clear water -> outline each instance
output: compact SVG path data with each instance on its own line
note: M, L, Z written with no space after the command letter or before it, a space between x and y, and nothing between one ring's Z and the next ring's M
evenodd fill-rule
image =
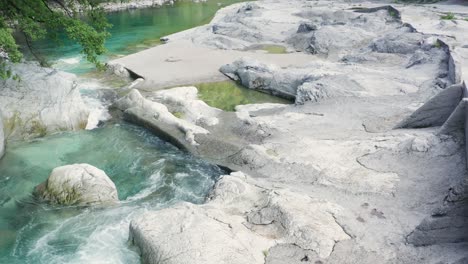
M205 162L179 150L143 129L126 123L111 123L92 131L69 132L45 137L31 142L9 142L6 155L0 160L0 263L113 263L139 263L139 257L128 245L128 229L131 219L147 210L155 210L169 206L179 201L201 203L218 176L224 173L221 169ZM209 0L204 3L179 2L173 6L111 13L108 17L113 26L111 30L112 37L105 43L110 53L102 57L103 61L138 51L158 44L159 37L209 22L219 8L243 0ZM104 208L94 207L85 208L52 206L36 203L31 196L32 189L47 178L54 167L74 163L88 163L104 170L116 184L121 202L118 206ZM49 59L56 68L79 74L87 73L94 68L81 57L79 47L64 39L61 47L47 41L35 43L41 54ZM220 105L229 102L221 98Z
M127 245L129 221L146 210L152 210L165 207L182 200L200 204L218 176L223 174L223 170L179 150L143 129L127 123L108 124L104 127L90 131L70 132L54 135L28 142L9 144L6 154L0 161L0 263L139 263L139 256ZM31 196L32 189L47 178L53 168L62 165L75 163L88 163L105 171L116 185L121 202L118 206L103 208L54 207L36 203Z
M235 111L235 107L238 105L265 103L272 103L287 104L291 103L290 101L268 94L246 88L234 81L221 81L223 82L202 83L193 85L199 90L199 98L204 101L209 105L226 111Z
M109 23L113 25L110 29L111 37L106 41L107 54L100 59L106 62L109 58L122 56L139 51L158 44L160 37L207 23L211 20L217 10L230 4L244 1L246 0L210 0L200 3L194 3L190 0L178 1L172 6L168 5L156 8L129 10L110 13L107 15ZM48 59L56 68L78 74L86 73L93 69L93 65L87 63L80 53L80 46L72 44L69 40L62 38L63 45L59 46L53 42L47 41L36 42L34 46L37 48L40 54Z

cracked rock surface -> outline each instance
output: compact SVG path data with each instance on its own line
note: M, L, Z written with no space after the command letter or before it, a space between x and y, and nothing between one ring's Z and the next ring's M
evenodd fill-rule
M197 61L178 61L178 68L197 63L218 63L218 68L228 77L239 81L248 88L295 100L291 105L267 104L237 106L234 114L212 108L197 99L196 88L188 87L139 93L146 103L131 103L125 112L127 120L148 126L157 133L164 134L192 153L237 171L220 179L203 205L182 204L159 211L149 212L131 223L131 242L138 247L145 263L464 263L468 257L466 196L465 104L465 71L468 60L466 49L468 24L468 7L459 4L401 5L381 2L309 1L283 1L264 0L253 3L241 3L222 9L210 24L170 36L167 46L130 56L133 62L137 59L148 60L151 54L185 43L237 56L227 64L206 57ZM169 112L181 112L180 121L203 128L208 133L193 133L194 146L181 129L152 117L153 109L131 113L128 109L154 103L166 106ZM281 55L288 62L298 53L309 58L307 63L299 62L287 66L265 60L252 48L266 44L278 44L286 47L287 53ZM455 12L460 19L441 22L440 14ZM132 70L138 73L138 64L132 63ZM180 71L181 79L187 74Z

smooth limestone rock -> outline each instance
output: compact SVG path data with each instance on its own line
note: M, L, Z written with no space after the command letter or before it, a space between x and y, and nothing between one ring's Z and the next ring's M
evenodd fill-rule
M116 186L106 174L105 172L95 167L88 164L74 164L55 168L46 181L36 187L34 192L35 196L41 200L52 204L67 205L77 205L82 206L98 204L110 204L118 202L118 196Z
M230 263L264 263L265 253L276 244L293 243L322 257L328 257L331 253L336 242L350 238L335 219L343 216L343 209L335 204L311 198L305 195L295 194L287 190L277 190L260 188L256 186L256 182L242 173L238 172L222 177L216 184L208 199L207 203L203 205L195 205L184 203L163 210L145 213L131 222L130 231L130 241L139 248L144 263L175 263Z
M223 111L209 106L203 101L198 99L198 89L195 87L178 87L175 88L158 91L152 94L151 98L160 103L166 105L171 113L177 113L180 118L197 125L204 127L214 126L219 123L217 116Z
M142 255L142 262L150 264L156 263L177 264L185 263L200 264L212 264L227 263L231 264L258 263L263 263L263 251L269 248L270 244L266 240L257 238L237 220L235 224L224 214L220 212L211 212L187 203L183 203L168 209L164 209L160 211L146 213L130 223L130 241L139 248Z
M195 140L195 134L208 134L209 131L201 127L182 119L178 118L171 113L165 105L148 99L143 97L138 90L133 89L124 97L118 100L115 104L117 108L127 113L146 119L148 122L152 122L157 127L156 123L160 123L166 126L173 128L174 130L182 132L185 136L185 140L191 145L195 145L199 144Z
M54 69L41 67L34 63L22 63L10 65L12 72L19 75L21 79L20 82L11 78L4 80L0 80L0 109L3 113L5 134L10 138L26 138L45 135L47 133L56 131L84 129L86 126L90 110L83 100L77 87L76 76L73 74L62 72Z

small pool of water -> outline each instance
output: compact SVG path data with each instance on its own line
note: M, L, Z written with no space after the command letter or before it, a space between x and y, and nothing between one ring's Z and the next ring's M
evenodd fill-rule
M129 223L132 218L146 210L164 208L178 201L187 201L201 204L218 177L224 173L219 167L212 165L179 150L143 129L127 123L116 123L90 131L69 132L50 136L28 142L9 144L4 158L0 160L0 263L139 263L139 257L127 244ZM116 185L121 202L118 206L104 208L92 207L87 208L51 206L37 203L31 196L32 189L47 178L53 168L72 163L88 163L105 171Z
M235 111L235 106L240 105L262 103L271 103L290 104L291 102L287 100L271 95L250 89L246 88L234 81L221 81L223 82L204 83L193 85L198 88L199 93L198 94L199 98L211 106L227 111Z

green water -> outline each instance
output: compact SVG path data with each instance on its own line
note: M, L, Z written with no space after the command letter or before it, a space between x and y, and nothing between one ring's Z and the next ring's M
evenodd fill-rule
M109 23L113 25L110 29L111 36L106 43L108 53L100 59L104 61L109 59L133 53L155 45L159 44L159 38L166 35L208 23L219 9L233 3L241 2L244 0L210 0L200 3L194 3L187 1L178 1L173 6L167 5L157 8L129 10L110 13L107 15ZM86 73L93 69L93 65L87 63L81 54L79 46L72 44L68 39L62 39L63 45L59 46L53 42L47 41L36 42L34 46L45 57L52 63L54 67L67 71L79 74Z
M204 101L209 105L226 111L235 111L235 107L238 105L252 104L257 103L274 103L287 104L291 103L290 101L274 96L246 88L235 82L231 81L222 81L224 82L203 83L194 85L199 90L199 98Z
M144 211L162 208L181 200L197 203L203 202L206 194L223 171L218 168L179 150L143 129L126 123L113 124L91 131L71 132L50 136L30 142L9 144L6 154L0 163L0 263L139 263L139 256L127 245L129 220ZM47 178L51 170L57 166L75 163L88 163L104 170L115 183L119 193L120 205L106 208L53 207L45 204L37 204L31 196L32 189Z

